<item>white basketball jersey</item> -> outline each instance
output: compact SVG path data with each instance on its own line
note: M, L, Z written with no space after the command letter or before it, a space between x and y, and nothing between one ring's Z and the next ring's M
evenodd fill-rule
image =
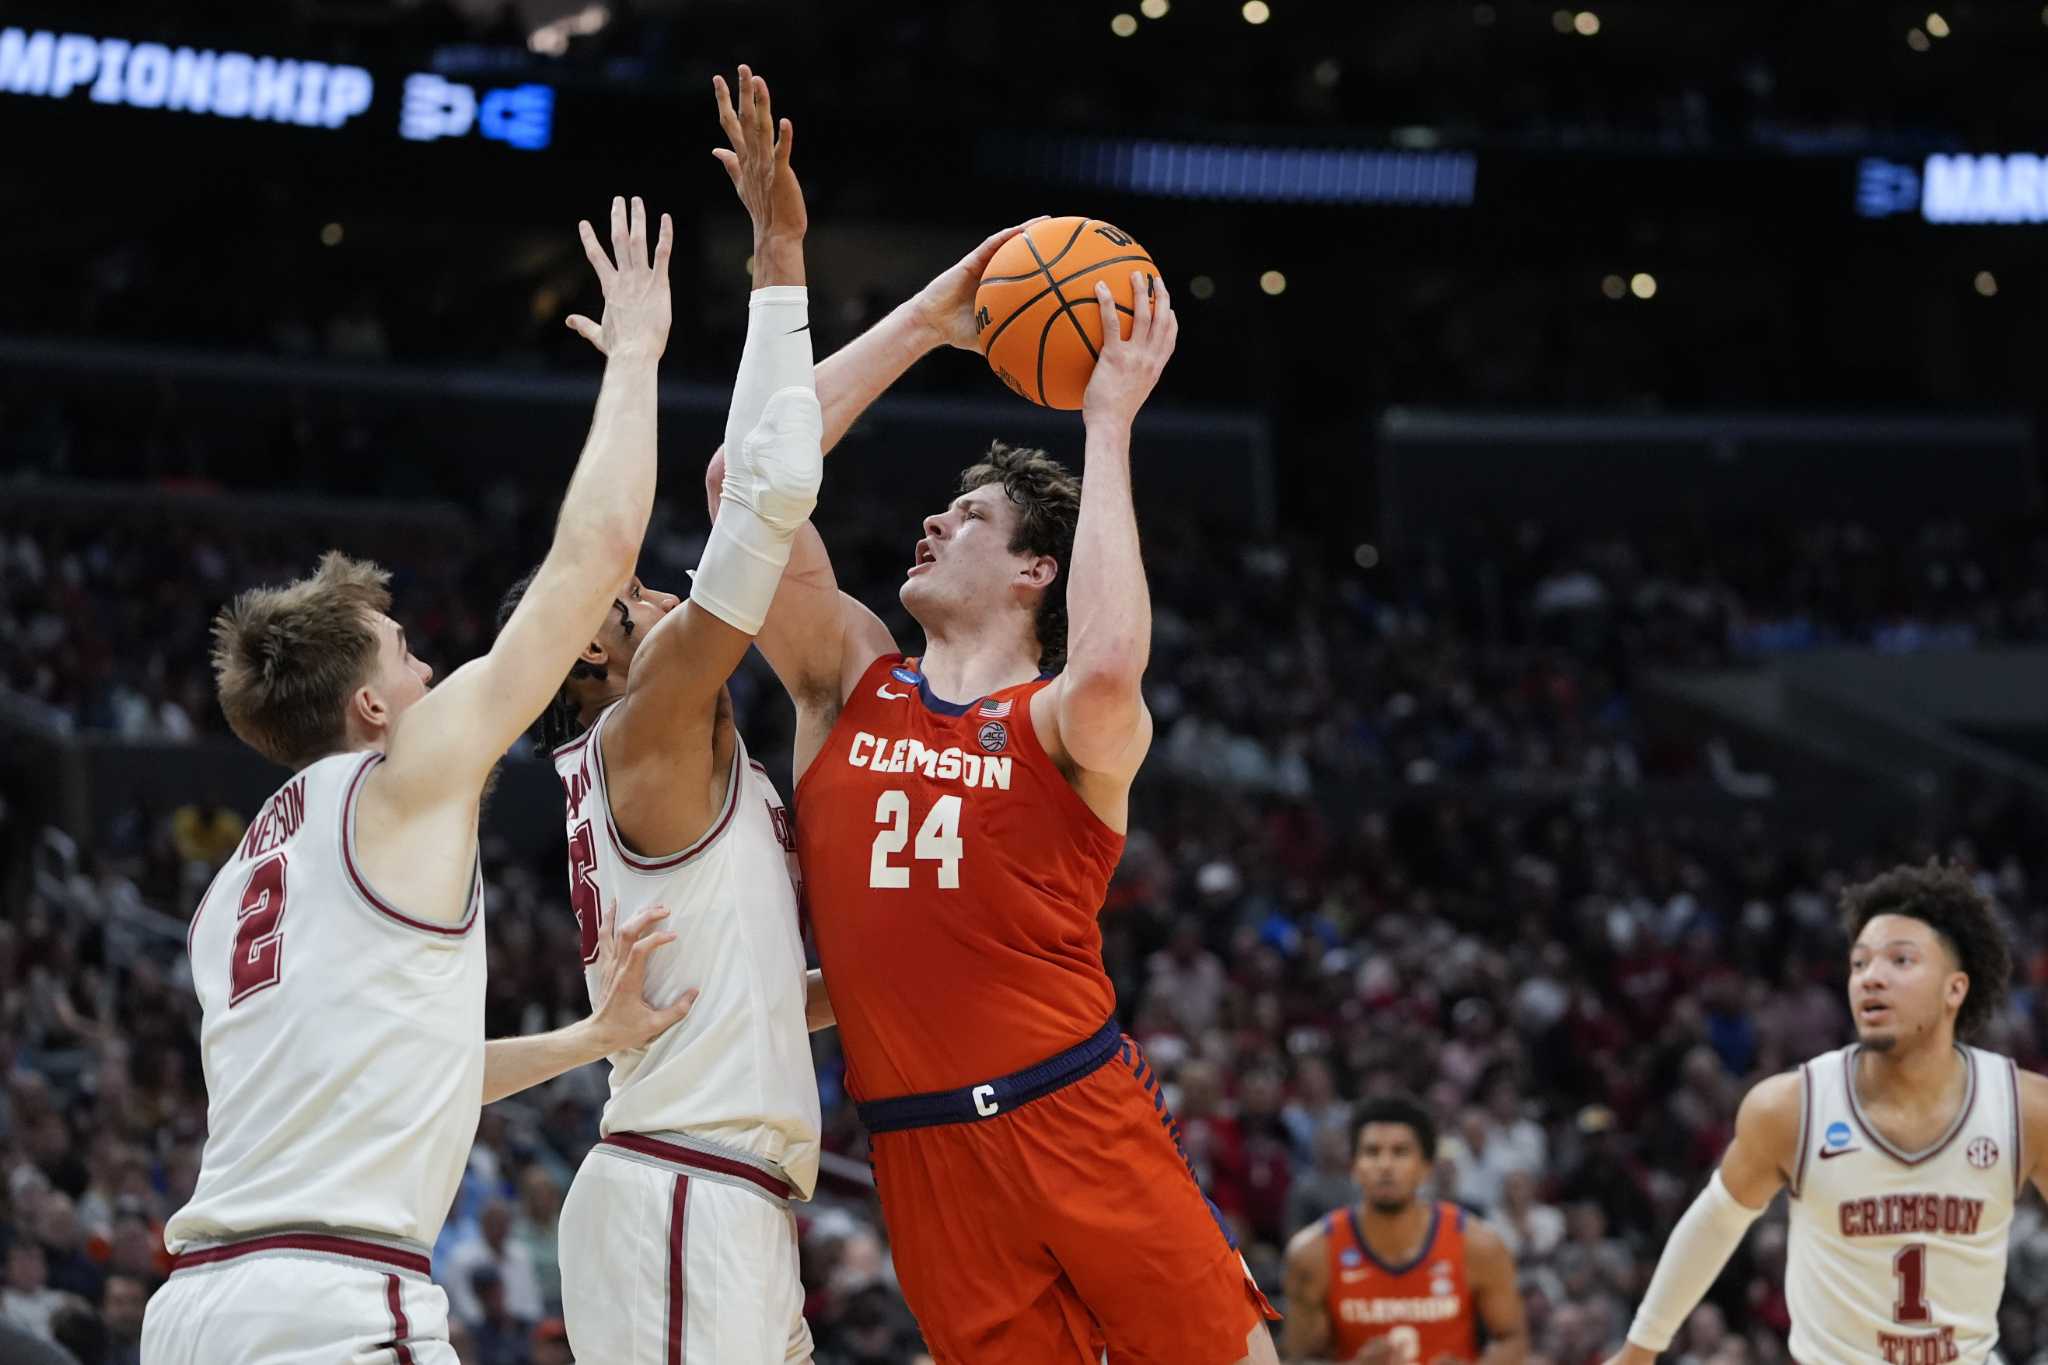
M194 1196L166 1225L170 1250L276 1228L332 1227L431 1244L436 1239L461 1179L478 1121L483 1084L485 967L481 876L474 879L467 916L456 926L411 918L371 888L354 853L354 799L382 754L355 752L329 756L298 772L265 803L201 902L187 936L192 976L203 1010L201 1044L208 1099L208 1134Z
M596 992L596 911L615 901L622 925L646 907L665 906L676 941L655 951L646 979L649 999L667 1003L694 985L701 993L689 1016L646 1048L612 1056L611 1094L600 1123L604 1134L678 1132L778 1165L803 1199L812 1193L818 1163L821 1117L805 1012L806 972L793 827L778 792L736 735L724 806L709 830L687 850L650 858L628 850L613 821L600 745L609 706L579 740L556 751L555 764L567 797L571 898L581 926L587 985Z
M1973 1048L1957 1048L1970 1065L1963 1105L1949 1132L1921 1153L1900 1152L1863 1119L1854 1090L1856 1044L1816 1058L1802 1067L1804 1103L1800 1148L1792 1185L1786 1290L1792 1321L1789 1351L1801 1365L1932 1365L1989 1360L2000 1337L1997 1316L2005 1281L2008 1235L2021 1166L2017 1070L2009 1058Z

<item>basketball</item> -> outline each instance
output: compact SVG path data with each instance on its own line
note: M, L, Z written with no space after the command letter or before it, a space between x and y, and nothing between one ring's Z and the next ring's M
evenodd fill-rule
M1102 340L1101 316L1093 291L1097 280L1107 282L1121 317L1123 337L1129 337L1133 305L1132 271L1158 272L1148 253L1127 234L1108 223L1071 215L1037 222L1001 246L984 272L976 296L976 325L983 352L998 377L1015 392L1035 403L1058 409L1079 410Z

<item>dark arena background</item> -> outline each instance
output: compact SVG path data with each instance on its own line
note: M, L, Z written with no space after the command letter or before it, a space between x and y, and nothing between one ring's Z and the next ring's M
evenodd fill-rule
M1123 1024L1155 1061L1195 1170L1277 1304L1290 1234L1350 1199L1348 1106L1391 1090L1423 1096L1445 1135L1433 1187L1499 1227L1517 1255L1535 1361L1594 1365L1619 1344L1668 1231L1719 1157L1746 1086L1850 1037L1836 892L1894 862L1956 859L1995 900L2016 943L2014 994L1985 1044L2039 1070L2048 1055L2048 547L2041 420L2048 383L2048 11L2030 0L1741 2L1466 0L1086 0L1050 5L684 0L280 0L272 5L0 5L0 244L0 1241L0 1321L61 1341L82 1365L135 1361L142 1302L165 1275L162 1222L192 1191L207 1116L184 934L198 896L280 774L226 733L207 664L209 617L238 588L300 575L330 546L389 565L414 650L443 674L486 648L498 594L540 555L584 433L601 363L562 319L600 306L574 227L623 192L675 216L674 325L663 369L661 493L641 572L680 592L707 534L701 475L719 435L746 319L748 220L715 162L710 76L752 62L796 126L817 353L843 345L995 228L1041 212L1109 219L1153 252L1182 316L1180 349L1135 431L1134 479L1156 616L1146 695L1158 727L1102 927ZM606 1093L600 1066L488 1108L435 1261L468 1365L562 1365L556 1215ZM994 436L1081 462L1080 418L1021 402L972 354L924 359L833 454L818 515L846 585L913 641L894 594L922 518ZM485 818L491 1036L553 1028L585 1011L554 774L521 746ZM832 1033L816 1036L828 1155L818 1198L799 1213L819 1365L897 1365L927 1358L900 1294ZM1692 1365L1784 1365L1784 1203L1748 1239L1671 1351ZM149 44L325 65L294 102L179 93ZM2048 1223L2030 1195L2015 1223L2000 1352L2011 1365L2048 1360ZM757 658L731 684L744 734L787 793L792 710Z

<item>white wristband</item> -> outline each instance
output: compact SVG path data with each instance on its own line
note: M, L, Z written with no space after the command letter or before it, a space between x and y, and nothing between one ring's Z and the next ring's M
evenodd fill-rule
M813 351L809 326L807 290L804 286L770 286L752 291L749 301L748 331L731 398L725 432L726 451L735 451L740 440L760 421L770 395L786 387L813 387Z
M1680 1327L1712 1285L1749 1228L1764 1211L1743 1205L1729 1192L1717 1170L1671 1233L1627 1336L1631 1343L1657 1354L1666 1350Z

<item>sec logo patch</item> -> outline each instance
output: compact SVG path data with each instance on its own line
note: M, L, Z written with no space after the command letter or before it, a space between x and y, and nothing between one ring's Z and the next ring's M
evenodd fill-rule
M981 748L986 752L992 754L1000 753L1007 747L1007 727L1002 721L991 721L979 730L977 738Z
M1971 1166L1978 1169L1987 1169L1996 1164L1999 1153L1998 1145L1992 1138L1982 1137L1971 1142L1966 1150L1966 1157Z

